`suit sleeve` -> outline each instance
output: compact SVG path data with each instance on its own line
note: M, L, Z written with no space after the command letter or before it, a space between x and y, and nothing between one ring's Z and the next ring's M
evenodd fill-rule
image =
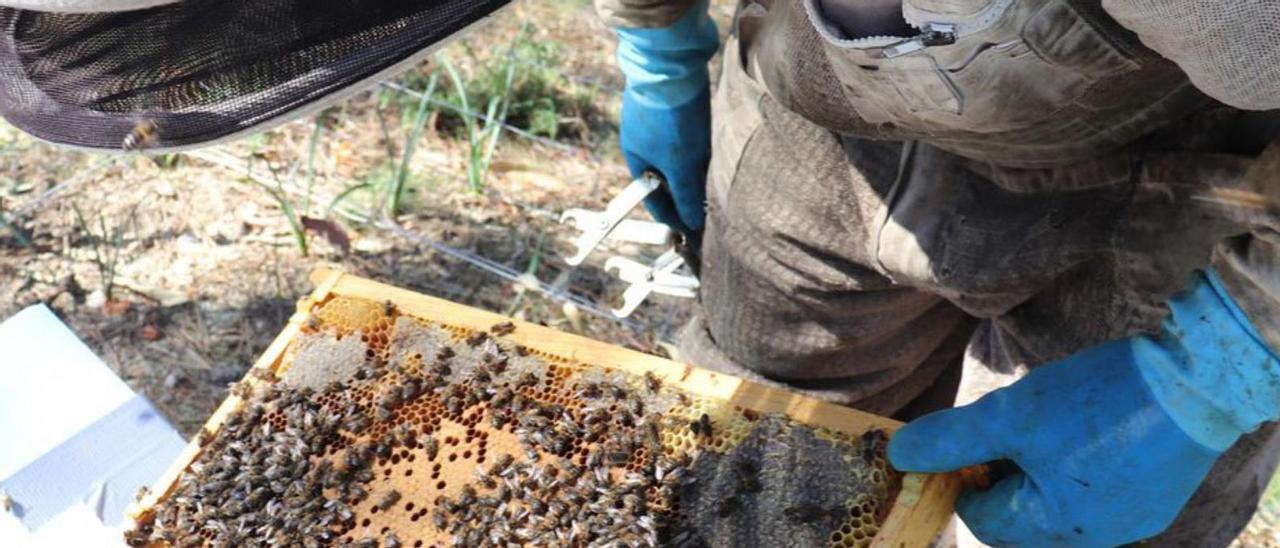
M663 28L672 25L684 15L696 4L697 0L594 0L595 9L609 26L624 28Z
M1200 90L1223 103L1246 110L1265 110L1280 109L1280 2L1273 0L1103 0L1103 8L1122 25L1136 33L1145 45L1178 64Z
M1248 194L1240 194L1242 199L1253 201L1252 232L1229 239L1217 247L1213 260L1213 265L1233 299L1245 313L1264 341L1275 352L1280 353L1280 139L1266 150L1250 170L1247 179Z

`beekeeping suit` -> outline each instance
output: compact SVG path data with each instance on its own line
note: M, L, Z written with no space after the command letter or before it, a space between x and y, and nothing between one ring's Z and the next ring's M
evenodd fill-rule
M743 0L722 48L705 0L598 0L598 9L619 32L619 62L626 76L620 142L632 171L660 171L668 184L647 202L655 216L701 244L702 300L683 343L688 361L884 414L910 418L952 403L963 365L965 383L1010 384L967 406L921 417L893 436L889 457L902 470L938 471L1003 458L1021 469L987 493L968 493L958 511L979 537L995 544L1113 545L1161 534L1158 544L1224 545L1246 522L1280 451L1274 421L1280 414L1280 189L1275 111L1280 105L1280 2L1167 0ZM0 0L0 72L0 115L39 138L68 146L116 150L143 126L153 151L181 149L235 137L307 113L420 59L432 46L506 4L506 0L186 0ZM723 60L713 97L706 62L718 50ZM966 404L982 391L961 393Z
M702 227L701 306L683 341L687 360L876 412L909 418L950 403L963 365L962 404L1007 383L973 405L924 417L897 434L889 455L902 470L937 471L1008 458L1022 469L987 494L966 494L958 504L960 516L988 543L1017 545L1100 545L1130 542L1165 531L1155 544L1226 545L1246 523L1280 453L1274 422L1280 412L1280 147L1261 156L1280 126L1280 3L1117 0L745 0L737 6L712 100L692 91L709 80L697 68L717 40L703 1L597 0L597 9L620 34L619 60L628 82L622 117L622 147L633 170L670 168L668 194L648 204L659 218L676 218L685 230ZM703 159L688 145L664 148L661 143L686 140L704 111L711 132Z

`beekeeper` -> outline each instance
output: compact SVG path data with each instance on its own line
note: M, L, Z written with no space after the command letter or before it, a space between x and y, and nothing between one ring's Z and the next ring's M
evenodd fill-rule
M683 341L691 362L761 381L774 382L869 411L914 420L892 439L888 456L903 471L939 472L997 460L1013 461L1017 471L986 492L965 493L957 512L979 540L996 545L1116 545L1156 536L1155 545L1226 546L1247 523L1280 455L1280 361L1280 146L1267 147L1280 126L1280 2L1150 0L742 0L725 43L715 97L710 97L707 63L719 48L706 0L597 0L597 8L619 36L618 61L626 77L620 142L631 171L657 170L670 182L667 192L647 202L656 217L701 240L701 306ZM923 414L952 404L962 365L966 380L1008 385L960 408Z
M985 492L966 493L957 512L980 539L997 545L1108 545L1157 536L1158 545L1226 545L1246 523L1280 453L1280 362L1280 145L1272 145L1280 121L1280 2L1171 0L741 0L726 44L714 100L710 99L708 61L719 48L706 0L597 0L620 39L618 58L626 78L620 140L631 171L658 170L669 183L649 204L656 217L701 243L702 302L683 343L692 362L879 413L915 420L892 438L889 458L901 470L942 471L990 461L1011 461L1016 471ZM0 85L0 116L44 140L81 148L178 150L228 139L304 114L418 62L428 47L482 19L508 0L0 0ZM954 403L963 366L966 385L1011 383L966 406L926 415Z

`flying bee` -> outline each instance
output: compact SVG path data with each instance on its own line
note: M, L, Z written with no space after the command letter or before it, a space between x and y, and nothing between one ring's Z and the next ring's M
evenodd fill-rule
M143 120L136 123L130 133L123 138L121 145L122 152L133 152L145 148L154 142L159 135L160 129L157 123L152 120Z

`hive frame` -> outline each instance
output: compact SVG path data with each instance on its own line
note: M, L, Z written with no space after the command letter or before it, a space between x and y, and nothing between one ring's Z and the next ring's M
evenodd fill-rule
M693 395L717 399L764 414L783 414L800 423L855 435L878 428L891 433L901 426L900 422L816 399L563 332L536 324L514 321L518 328L504 339L574 362L602 365L639 376L649 371L668 384ZM285 327L253 365L252 369L275 371L281 364L288 346L301 331L313 308L338 295L378 301L390 301L406 315L453 326L482 330L510 318L329 269L318 269L309 276L316 289L298 302L296 310ZM899 494L871 544L875 547L913 548L927 546L950 519L954 503L969 473L943 474L904 474ZM129 508L126 515L134 521L148 517L154 507L172 492L186 468L199 456L202 447L193 439L143 498ZM224 421L240 404L242 399L231 393L211 415L204 428L216 433ZM262 383L250 370L244 381L254 385Z

